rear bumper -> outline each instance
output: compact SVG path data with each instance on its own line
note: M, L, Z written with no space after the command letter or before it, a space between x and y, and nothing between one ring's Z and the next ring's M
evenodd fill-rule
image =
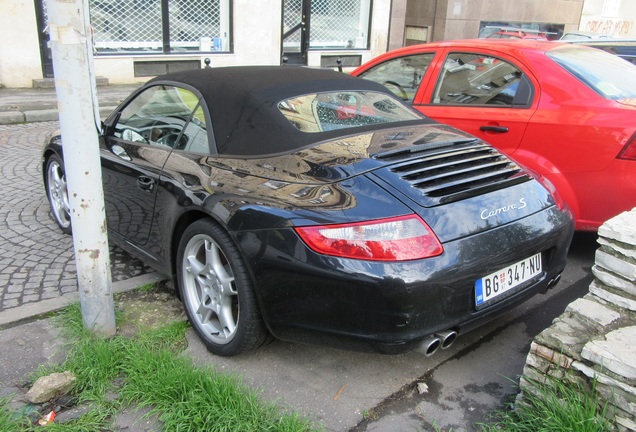
M440 256L428 259L397 263L385 263L343 259L318 255L306 248L291 229L236 234L253 270L253 278L265 321L274 336L285 340L323 344L350 349L374 350L394 353L408 351L424 339L437 332L452 329L461 333L493 318L535 294L546 290L550 282L560 274L565 266L567 252L574 230L569 215L552 207L510 224L444 244L445 252ZM543 274L507 294L501 300L478 311L475 306L475 280L539 252L543 259Z

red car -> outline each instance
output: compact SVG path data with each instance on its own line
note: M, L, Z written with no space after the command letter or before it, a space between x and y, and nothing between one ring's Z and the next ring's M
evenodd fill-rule
M489 142L550 181L574 212L577 230L595 230L605 221L621 212L636 207L636 66L616 56L591 48L560 43L525 40L481 40L450 41L411 46L386 53L357 68L352 74L381 83L426 115L440 122L452 125Z

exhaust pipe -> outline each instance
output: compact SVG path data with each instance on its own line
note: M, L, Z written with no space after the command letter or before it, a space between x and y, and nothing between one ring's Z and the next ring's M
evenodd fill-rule
M433 355L442 344L442 340L439 337L435 336L424 340L419 345L416 350L422 353L427 357Z
M446 330L448 331L436 333L438 334L434 335L439 338L441 342L441 347L442 349L446 349L450 347L453 343L455 340L457 336L457 332L453 330Z
M550 289L557 285L561 278L561 274L559 274L556 276L548 282L548 284L547 288Z

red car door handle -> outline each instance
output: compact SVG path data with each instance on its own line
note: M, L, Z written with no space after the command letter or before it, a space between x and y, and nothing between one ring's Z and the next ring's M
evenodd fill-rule
M479 131L490 132L503 133L507 133L509 130L509 128L504 126L481 126Z

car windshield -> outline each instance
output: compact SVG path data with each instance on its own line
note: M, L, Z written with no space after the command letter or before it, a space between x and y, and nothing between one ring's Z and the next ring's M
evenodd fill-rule
M604 52L600 50L592 50L584 48L572 47L568 49L558 49L550 51L546 54L565 69L575 76L589 87L606 99L619 100L636 98L636 66L621 58Z
M424 117L401 102L386 94L369 91L337 91L308 94L282 100L278 105L278 109L292 125L302 132L312 133L377 124L382 124L422 119Z

